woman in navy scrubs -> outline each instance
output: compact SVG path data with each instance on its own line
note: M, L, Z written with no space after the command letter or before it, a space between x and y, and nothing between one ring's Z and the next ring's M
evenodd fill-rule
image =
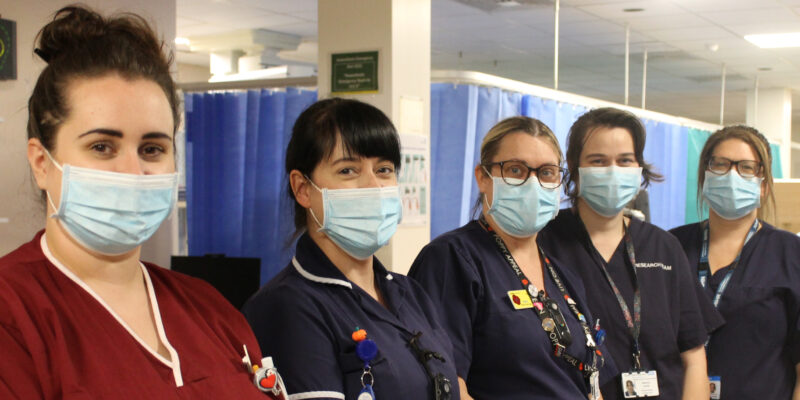
M703 345L709 331L722 323L710 304L701 305L698 299L708 303L690 272L687 261L674 237L653 225L623 216L623 207L652 180L660 178L644 160L645 129L637 117L628 112L611 108L599 108L582 115L572 126L568 139L567 161L569 172L567 190L573 208L564 210L539 234L539 243L557 264L567 267L581 276L586 287L589 308L607 334L607 346L620 374L601 388L605 399L622 399L628 380L636 387L637 397L654 396L657 387L661 399L701 399L710 397Z
M701 153L697 187L704 202L710 205L708 220L676 228L671 232L680 240L692 267L693 276L697 276L705 291L726 321L726 325L714 332L708 344L708 370L725 399L800 399L800 388L797 379L800 369L800 238L788 232L777 229L762 220L770 214L773 206L771 159L768 141L757 130L743 125L722 128L709 137Z
M453 342L455 360L462 398L491 399L586 399L595 386L595 399L599 398L598 371L602 368L602 374L614 376L613 366L604 366L601 354L595 347L595 337L590 325L582 284L578 278L547 258L536 245L536 234L557 213L563 173L561 153L556 138L547 126L537 120L525 117L513 117L500 122L488 132L482 143L480 163L474 171L480 194L480 218L435 239L421 251L408 274L421 283L438 307L443 323Z
M302 235L297 242L295 256L289 265L250 299L243 310L266 354L272 355L293 398L312 399L459 399L458 392L450 393L450 384L456 384L451 342L439 325L439 317L430 300L419 285L404 276L388 272L373 254L392 237L401 216L401 205L397 183L397 172L400 165L399 138L390 120L376 107L354 100L334 98L317 102L300 115L294 126L286 157L289 191L295 202L295 226Z

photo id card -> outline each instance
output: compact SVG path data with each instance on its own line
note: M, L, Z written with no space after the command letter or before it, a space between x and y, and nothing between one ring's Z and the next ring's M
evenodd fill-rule
M643 398L657 396L659 395L659 391L657 373L655 370L648 371L621 373L621 384L625 399L634 398Z
M721 398L721 380L720 376L709 376L710 386L710 399L717 400Z
M599 380L599 372L595 370L590 376L590 387L591 391L590 395L590 399L595 400L599 400L601 397L600 387Z

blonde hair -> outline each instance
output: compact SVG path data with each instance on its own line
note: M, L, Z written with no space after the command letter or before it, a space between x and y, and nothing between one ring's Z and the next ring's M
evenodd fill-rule
M497 153L503 139L510 134L520 132L525 133L533 137L541 138L550 144L557 155L559 166L563 160L563 155L558 143L557 139L551 130L545 124L538 120L533 118L521 116L516 116L505 119L499 122L488 131L481 144L480 159L481 165L489 164Z
M702 209L703 199L701 195L706 171L714 150L721 143L730 139L738 139L749 145L762 165L761 173L767 186L766 200L758 210L758 218L774 224L775 212L775 201L773 193L772 157L769 143L765 136L754 128L743 125L736 125L722 128L711 135L706 142L700 155L698 174L698 207Z

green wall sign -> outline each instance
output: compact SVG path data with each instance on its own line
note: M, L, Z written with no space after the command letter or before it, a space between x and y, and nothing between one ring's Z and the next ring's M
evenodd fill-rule
M332 54L332 82L331 93L374 93L378 92L378 51L372 51L368 52Z
M17 78L16 53L16 23L13 21L0 19L0 80L11 80Z

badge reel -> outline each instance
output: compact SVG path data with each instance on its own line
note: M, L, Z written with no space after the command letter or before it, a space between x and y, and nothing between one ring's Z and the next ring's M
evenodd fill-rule
M367 339L366 330L357 328L352 335L352 339L357 342L356 347L356 355L364 362L364 366L361 378L362 389L357 396L357 400L375 400L376 398L373 390L374 376L372 375L370 362L375 358L378 352L377 346L374 341Z
M245 344L244 349L245 356L242 359L242 361L248 371L253 374L252 380L255 386L262 392L266 393L268 397L273 400L286 400L288 396L285 389L285 385L282 379L274 365L272 357L265 357L261 359L261 368L256 364L252 364Z

